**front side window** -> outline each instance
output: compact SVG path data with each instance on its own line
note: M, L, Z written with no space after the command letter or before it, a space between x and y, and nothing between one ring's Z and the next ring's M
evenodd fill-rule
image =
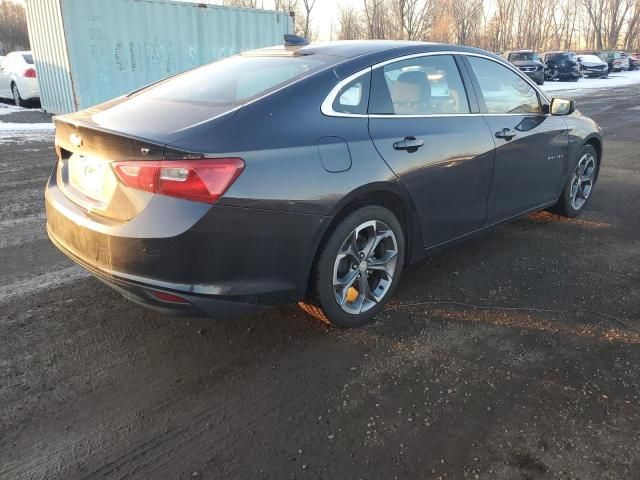
M541 112L541 107L536 90L517 74L499 63L486 59L478 57L469 56L468 59L475 74L480 84L481 91L486 105L487 113L496 114L521 113L525 114Z
M470 112L466 92L455 61L451 55L433 55L396 62L374 70L373 74L369 110L370 114L401 115L465 114Z

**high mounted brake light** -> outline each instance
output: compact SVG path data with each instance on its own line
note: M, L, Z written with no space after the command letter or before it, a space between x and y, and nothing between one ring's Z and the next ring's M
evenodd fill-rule
M114 162L113 167L117 176L123 184L131 188L196 201L215 204L241 173L244 168L244 161L239 158L218 158L216 159L153 161L132 161Z

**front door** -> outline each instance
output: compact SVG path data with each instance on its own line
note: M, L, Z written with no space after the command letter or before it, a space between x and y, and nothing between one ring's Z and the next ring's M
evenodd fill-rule
M484 58L468 56L467 60L477 81L476 86L481 92L480 103L496 147L495 166L488 206L488 222L493 223L519 214L554 201L558 199L562 188L568 151L568 133L564 119L543 113L542 103L536 90L517 74L498 62Z
M455 58L450 55L428 55L385 65L373 70L369 109L369 132L378 152L398 177L411 196L419 217L425 247L432 247L479 229L486 223L487 203L493 168L494 145L488 128L482 116L471 112L469 100Z

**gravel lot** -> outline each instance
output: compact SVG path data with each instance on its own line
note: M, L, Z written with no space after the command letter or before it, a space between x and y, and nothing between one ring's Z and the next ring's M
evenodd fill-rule
M605 165L587 212L572 221L541 212L500 228L407 269L393 304L375 324L359 330L326 329L292 306L228 321L165 317L135 306L77 268L51 245L44 232L43 188L53 163L52 133L43 130L0 137L0 479L142 478L399 479L442 478L521 479L637 479L640 471L640 214L640 86L593 92L577 101L580 109L603 125L605 136ZM2 115L0 123L49 121L46 115L32 111Z

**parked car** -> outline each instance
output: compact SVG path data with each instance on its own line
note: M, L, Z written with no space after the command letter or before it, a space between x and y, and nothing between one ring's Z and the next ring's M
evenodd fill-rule
M32 52L27 51L25 52L13 52L8 54L0 65L0 97L13 99L16 105L21 106L30 100L38 99L40 95L36 71Z
M576 54L572 52L546 52L543 54L542 61L545 66L545 80L568 80L577 81L580 77L580 72Z
M622 59L626 59L627 60L629 65L628 70L630 71L638 69L640 65L640 56L623 52L621 52L621 55Z
M519 50L515 51L510 51L505 53L504 57L539 85L543 85L545 80L544 67L538 54L532 50Z
M620 52L614 51L601 51L599 52L594 52L594 54L600 57L603 61L607 63L609 68L609 72L618 72L629 69L629 64L628 59L623 58Z
M392 296L405 266L447 246L530 212L549 207L570 218L579 214L589 201L598 176L602 149L601 129L576 111L574 101L549 98L525 75L502 58L476 48L425 43L368 41L309 44L289 39L289 46L252 51L204 66L92 108L54 118L57 160L45 192L48 234L54 243L75 261L133 301L164 312L220 316L249 311L255 307L300 301L304 309L321 320L345 327L362 325L380 313Z
M606 78L608 75L608 64L595 55L586 54L582 54L577 56L579 67L580 65L580 72L582 76L593 78Z

